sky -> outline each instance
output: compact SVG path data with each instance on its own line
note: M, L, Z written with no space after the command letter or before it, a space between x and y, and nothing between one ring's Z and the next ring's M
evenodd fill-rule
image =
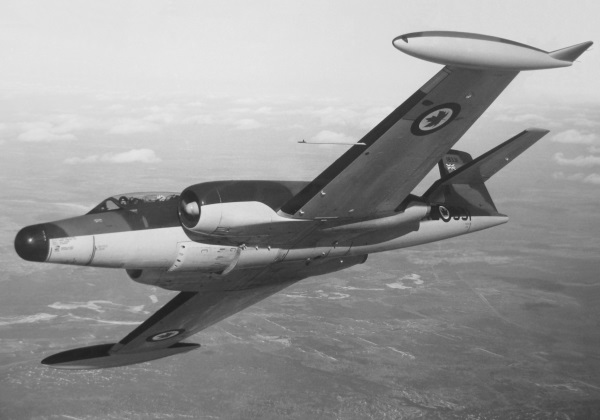
M0 149L0 172L11 184L43 182L61 194L61 201L88 207L108 195L138 190L180 191L190 183L222 178L312 179L346 149L342 146L298 146L300 140L353 142L360 138L439 70L441 66L405 55L391 45L397 35L422 30L450 30L482 33L507 38L549 51L590 40L600 42L598 1L564 1L492 2L470 1L368 2L356 1L110 1L4 1L0 2ZM458 145L477 155L531 125L552 129L545 157L558 181L600 184L598 119L600 56L595 45L571 67L521 73ZM65 180L75 180L65 189Z
M600 13L600 5L595 1L503 1L499 2L465 1L374 2L352 1L168 1L164 0L122 1L5 1L0 4L0 48L3 58L0 74L1 85L7 88L52 89L63 93L76 91L173 93L180 92L217 95L283 97L295 96L367 100L371 97L397 99L397 93L413 90L438 66L405 56L390 45L393 38L404 33L435 29L476 32L507 38L547 50L557 49L588 40L600 40L596 18ZM545 95L550 85L554 93L579 98L596 98L600 90L599 81L593 76L600 63L599 55L593 51L580 59L584 65L525 78L531 81L521 86L528 91ZM564 82L552 85L547 81L564 74Z
M412 379L425 377L441 384L451 376L464 380L446 389L467 394L470 402L489 392L489 378L498 378L500 404L513 405L505 384L518 372L530 376L529 395L514 387L518 400L553 396L540 386L539 372L560 365L565 372L573 365L587 376L597 372L596 353L584 364L576 350L595 348L597 294L590 287L597 284L600 229L597 210L600 199L600 24L600 1L476 0L363 1L252 1L0 0L0 265L5 271L0 277L0 323L4 321L5 353L4 399L34 415L65 412L80 417L106 416L107 381L96 375L97 388L89 387L89 374L59 377L72 387L54 386L58 374L38 369L38 360L60 349L97 340L112 341L122 336L105 320L120 320L131 306L154 310L167 301L167 295L130 281L122 271L28 263L15 255L13 237L24 226L82 215L107 197L135 191L182 191L191 184L222 179L312 180L349 146L298 144L298 140L356 142L440 70L442 66L407 56L393 47L392 40L400 34L426 30L467 31L502 37L550 51L590 40L597 43L571 67L521 73L454 147L477 156L531 126L552 131L486 183L499 211L510 216L510 222L495 229L423 247L371 256L360 272L339 274L339 290L333 276L306 284L307 293L353 289L360 295L387 271L391 278L420 278L447 299L426 304L446 332L450 304L459 320L469 317L477 324L495 304L507 319L519 322L522 316L532 329L479 327L501 347L514 343L504 331L518 331L525 360L537 357L529 345L544 327L558 344L540 343L538 355L552 354L555 365L540 357L534 370L512 361L500 370L465 349L470 340L455 342L453 351L439 353L427 336L415 330L426 351L435 351L416 372L396 363L393 371ZM113 411L158 409L180 413L199 400L205 405L217 386L225 390L216 407L250 400L251 393L290 389L289 378L304 370L282 370L270 353L249 352L236 341L231 344L235 357L218 359L225 370L216 369L213 362L178 365L171 361L157 366L175 366L180 372L165 383L165 368L151 372L150 389L182 389L178 398L156 399L156 394L131 390L132 370L123 370L121 385L111 386ZM335 399L337 383L320 378L313 394L302 380L289 394L313 407L316 394ZM235 374L219 379L220 372L235 369L249 360L273 369L260 377ZM236 333L235 325L227 324L197 337L209 352L216 348L208 337ZM345 301L323 300L327 312L362 322L360 315L348 315ZM580 284L583 304L562 293L563 283ZM463 357L457 375L449 375L451 362L439 362L439 355ZM573 394L552 376L547 385L568 400ZM354 305L365 317L379 300L369 298ZM90 312L104 326L97 337L89 334ZM319 378L322 355L316 353L317 369L308 364L306 378ZM237 317L245 334L254 334L253 318ZM270 306L295 318L296 302L279 308L280 299ZM391 304L398 309L422 305L411 297ZM414 192L421 193L439 177L434 170ZM524 289L524 296L502 287L503 278ZM481 382L472 382L475 359L481 363ZM339 387L356 389L343 369ZM368 377L374 364L351 363ZM529 315L524 317L521 302L538 302ZM73 398L72 389L96 396L96 400ZM299 348L298 367L308 358L296 341L290 349ZM337 325L314 318L321 332ZM472 299L483 301L486 312L464 312L477 307ZM425 399L410 405L427 407L432 392L424 390ZM384 332L399 346L406 335ZM37 396L46 400L45 406L27 407ZM403 290L381 286L386 296ZM309 326L306 342L317 342ZM142 313L125 321L143 321ZM379 391L370 381L363 389ZM269 306L255 306L258 314ZM457 270L455 280L446 270ZM275 392L259 401L280 396ZM365 354L375 357L367 345ZM269 382L271 387L252 386Z

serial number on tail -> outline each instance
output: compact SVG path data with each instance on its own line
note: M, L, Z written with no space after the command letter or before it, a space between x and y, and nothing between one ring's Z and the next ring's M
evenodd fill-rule
M471 221L471 213L465 208L453 206L433 205L429 217L433 220L442 220L445 222L449 222L453 220Z

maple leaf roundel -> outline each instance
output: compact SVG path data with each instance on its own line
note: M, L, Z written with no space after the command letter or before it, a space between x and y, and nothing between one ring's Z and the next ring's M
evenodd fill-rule
M421 136L430 134L439 130L451 122L459 113L461 109L460 105L456 103L444 103L446 104L439 105L426 111L416 118L411 127L411 132L415 135Z

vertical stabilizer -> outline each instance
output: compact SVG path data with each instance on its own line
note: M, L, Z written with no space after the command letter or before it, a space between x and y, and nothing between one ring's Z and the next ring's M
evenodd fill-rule
M440 183L437 189L428 191L425 196L430 202L443 204L447 206L459 207L468 209L474 215L494 215L498 214L497 210L481 176L475 176L463 183ZM462 151L454 150L450 150L438 163L441 178L440 181L450 178L452 174L469 165L473 160L470 154Z
M445 177L451 173L459 169L466 164L472 161L471 155L465 152L460 151L456 150L451 150L438 162L438 166L441 178Z

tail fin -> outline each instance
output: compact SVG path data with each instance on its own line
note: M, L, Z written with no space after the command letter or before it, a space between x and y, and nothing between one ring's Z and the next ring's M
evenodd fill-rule
M531 127L474 160L466 152L451 150L438 162L441 178L432 185L422 197L430 202L466 208L474 215L498 215L497 210L487 189L483 183L550 131Z
M470 154L456 150L450 150L438 163L441 178L425 193L424 197L431 203L443 204L447 207L456 207L469 209L471 215L497 215L498 212L488 191L481 176L477 172L473 172L469 177L458 182L453 182L457 179L454 173L460 174L472 166L474 162Z

